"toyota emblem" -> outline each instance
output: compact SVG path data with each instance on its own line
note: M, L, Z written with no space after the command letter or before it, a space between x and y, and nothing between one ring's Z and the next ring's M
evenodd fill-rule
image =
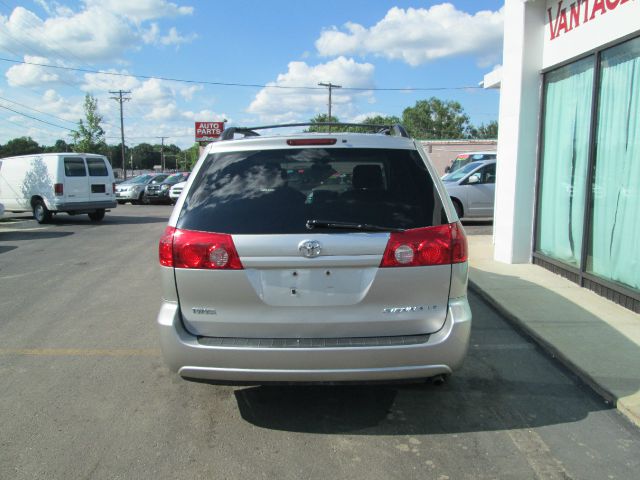
M313 240L307 240L300 243L298 247L299 251L301 255L307 258L314 258L319 256L321 252L321 247L320 242Z

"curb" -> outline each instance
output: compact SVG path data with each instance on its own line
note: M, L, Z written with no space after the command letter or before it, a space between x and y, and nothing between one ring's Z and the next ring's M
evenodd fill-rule
M491 295L469 277L469 286L471 290L477 294L509 321L514 326L537 344L555 359L559 360L561 364L569 370L607 402L615 406L618 411L635 426L640 427L640 409L631 407L623 400L618 399L615 394L597 382L591 375L576 364L566 356L552 344L512 313Z

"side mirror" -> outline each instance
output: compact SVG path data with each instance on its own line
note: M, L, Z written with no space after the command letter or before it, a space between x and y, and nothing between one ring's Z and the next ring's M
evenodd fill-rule
M444 171L445 173L449 173L451 171L451 167L450 166L446 166Z
M475 173L468 178L466 183L469 184L476 184L480 183L480 175L479 173Z

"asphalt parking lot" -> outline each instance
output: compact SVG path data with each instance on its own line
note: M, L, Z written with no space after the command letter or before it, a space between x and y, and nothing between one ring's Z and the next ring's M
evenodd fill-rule
M600 398L520 334L479 298L470 292L474 321L471 347L465 366L444 385L420 384L370 386L228 387L185 382L164 367L158 348L155 321L160 295L156 245L172 207L121 205L99 223L92 223L84 216L58 215L50 225L39 225L25 215L0 223L0 479L226 478L352 478L383 479L394 478L635 479L640 465L640 432ZM490 224L469 225L468 234L492 228Z

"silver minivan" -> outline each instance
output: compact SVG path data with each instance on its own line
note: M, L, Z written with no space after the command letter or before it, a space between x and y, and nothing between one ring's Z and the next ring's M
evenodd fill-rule
M259 136L260 129L228 128L221 140L207 146L176 205L158 247L164 296L158 317L162 352L169 367L186 379L219 383L327 382L417 379L448 375L461 366L468 346L472 315L467 300L467 246L465 234L443 186L420 144L409 138L400 126L382 128L379 133L341 133L349 125L333 124L330 132Z

